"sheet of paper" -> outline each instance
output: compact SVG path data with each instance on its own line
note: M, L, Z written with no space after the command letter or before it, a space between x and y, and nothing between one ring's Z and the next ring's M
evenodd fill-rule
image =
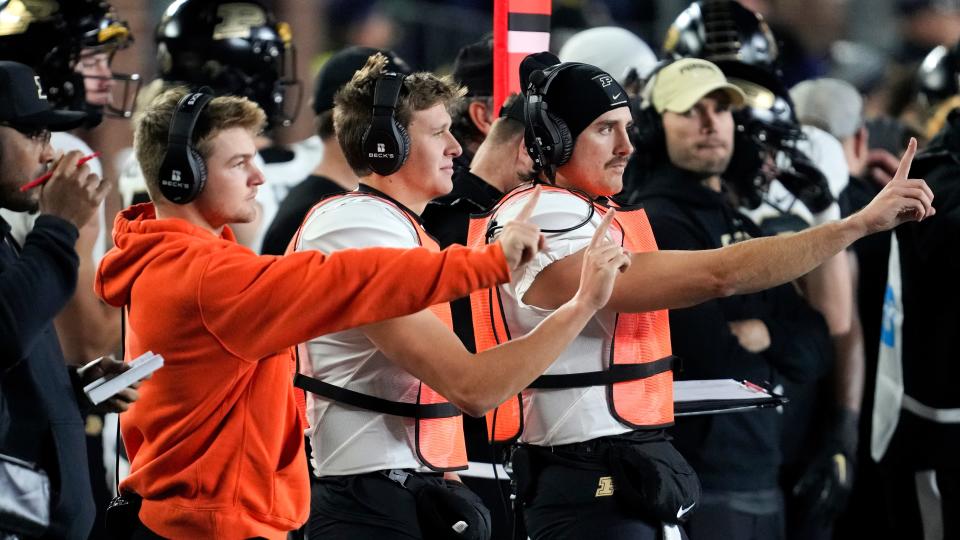
M698 401L731 400L752 400L771 396L766 391L754 385L750 386L734 379L713 379L705 380L674 381L674 403Z

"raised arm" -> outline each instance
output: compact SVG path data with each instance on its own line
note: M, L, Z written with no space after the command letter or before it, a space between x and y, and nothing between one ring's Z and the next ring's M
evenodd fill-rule
M908 179L909 168L916 151L916 141L912 139L895 177L863 210L843 220L824 224L801 232L751 240L719 249L699 251L663 251L633 254L631 269L619 278L607 308L619 312L643 312L657 309L687 307L712 298L759 291L790 281L807 273L863 236L891 228L908 221L918 221L935 214L932 204L933 194L924 181ZM576 270L582 256L578 253L553 264L542 271L524 297L524 302L546 308L558 306L571 297L578 286Z
M611 243L605 236L613 215L611 211L604 219L585 251L580 280L581 285L572 299L557 309L528 334L475 355L466 350L456 335L428 311L371 325L364 329L367 335L389 358L436 390L468 414L479 416L498 405L527 386L549 366L581 331L597 310L605 304L612 290L615 276L629 267L629 259L619 246ZM528 213L519 217L522 221L529 217ZM532 211L533 205L524 208Z

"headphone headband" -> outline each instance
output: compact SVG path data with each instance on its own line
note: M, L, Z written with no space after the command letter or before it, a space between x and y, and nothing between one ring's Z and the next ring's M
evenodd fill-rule
M191 140L193 131L205 106L214 99L213 93L208 93L209 88L205 87L197 91L184 96L179 102L172 118L168 136L168 147L179 145L184 146L192 144Z
M385 72L376 80L373 100L374 116L381 115L386 112L390 114L396 109L406 76L393 72Z

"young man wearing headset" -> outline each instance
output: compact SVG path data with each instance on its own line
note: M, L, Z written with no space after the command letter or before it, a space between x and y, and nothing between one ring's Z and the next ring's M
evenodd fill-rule
M479 355L471 354L453 332L449 304L439 304L415 314L311 339L307 344L308 358L301 357L302 370L310 377L299 377L297 385L308 390L309 433L319 480L313 484L310 538L439 538L453 529L465 538L489 539L489 513L453 472L467 467L460 410L478 417L530 383L580 331L606 301L615 273L627 262L621 248L598 237L585 254L577 293L528 335ZM449 108L464 92L449 79L426 73L407 75L386 72L386 56L374 55L337 96L334 119L338 141L362 183L357 191L326 199L312 209L294 240L295 250L334 253L344 249L376 246L439 249L436 241L424 230L419 216L429 201L452 190L453 161L462 150L450 131ZM526 227L522 211L508 227ZM455 519L443 519L448 507L454 509ZM443 406L448 412L430 415Z
M512 458L530 538L659 538L661 524L675 524L696 505L699 488L694 473L670 445L662 429L673 423L671 353L666 308L686 307L714 298L762 290L797 278L862 236L933 215L931 192L922 181L906 179L916 145L910 146L895 180L859 214L796 234L750 240L723 248L703 251L659 251L643 210L620 209L608 235L631 252L632 266L617 279L611 299L535 385L500 408L490 429L498 440L518 438L522 445ZM608 74L591 65L567 63L533 71L528 78L526 110L527 149L551 186L545 186L531 217L546 236L550 251L541 251L513 283L476 294L474 315L479 351L528 331L575 294L583 252L609 208L606 198L621 190L624 167L633 150L628 132L632 119L624 89ZM472 227L471 244L481 244L496 236L494 225L518 214L533 191L522 186L507 195L481 225ZM695 151L705 154L715 150L704 146Z
M127 312L126 352L129 359L150 351L163 355L166 364L141 386L141 401L126 413L121 426L131 469L119 490L134 500L142 497L135 538L283 538L306 521L309 507L309 482L304 450L303 426L291 380L295 369L292 347L310 337L408 314L504 280L538 249L540 238L535 226L510 227L502 243L485 250L450 249L442 253L387 249L355 250L329 255L314 251L283 256L259 256L237 243L228 224L251 221L256 215L255 197L264 177L252 162L256 151L254 136L264 127L265 113L248 99L175 89L158 96L137 123L134 144L152 201L127 208L115 219L114 247L100 264L95 287L101 298Z

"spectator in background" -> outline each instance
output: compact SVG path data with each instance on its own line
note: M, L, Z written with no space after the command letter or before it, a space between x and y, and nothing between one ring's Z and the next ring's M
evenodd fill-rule
M109 65L116 52L126 48L132 40L128 25L120 19L108 3L97 0L64 1L61 11L47 19L29 17L10 3L0 9L0 16L26 24L24 32L4 34L0 31L0 59L21 62L37 69L43 83L51 87L50 98L56 107L87 112L82 128L91 128L99 124L105 113L122 116L130 111L115 109L112 99L114 76ZM119 343L120 327L119 312L104 305L93 293L91 285L95 268L107 247L105 210L101 208L94 219L81 228L76 250L80 255L79 280L80 286L57 318L56 324L66 360L75 365L81 365L99 356L115 352ZM62 151L78 150L84 155L92 154L92 149L74 133L58 132L52 136L51 144L54 149ZM21 242L32 226L35 218L25 213L4 216L12 226L14 236ZM102 166L99 157L86 163L92 172L102 177ZM136 92L125 85L131 98ZM118 79L130 79L127 75L117 74Z
M406 74L411 71L406 62L391 51L362 47L349 47L336 53L328 59L316 76L312 106L316 119L317 133L323 145L323 156L310 175L292 188L280 203L278 210L265 235L261 252L265 254L282 255L310 208L326 196L343 191L351 191L357 188L359 179L347 162L342 150L336 140L333 118L334 96L366 62L367 58L379 52L389 58L388 70Z
M838 357L831 396L838 413L832 417L839 421L821 432L818 453L822 458L839 454L838 459L847 463L848 479L841 481L838 467L825 467L821 459L820 476L825 480L834 479L823 483L821 500L807 499L806 509L813 511L806 522L828 534L835 517L834 536L844 538L853 535L881 538L889 533L883 521L875 519L876 510L884 506L880 470L870 457L869 442L874 389L864 382L875 380L890 233L884 232L856 241L849 251L854 307L850 331L844 339L844 345L849 354ZM848 216L862 208L889 181L897 161L887 150L871 149L870 135L863 116L864 99L850 84L834 79L817 79L799 84L791 90L801 122L819 127L838 139L842 145L851 178L839 201L843 215ZM849 421L858 420L859 425L843 427L845 417ZM850 498L845 510L844 502L848 493Z
M702 60L684 59L664 69L650 81L652 97L639 121L662 123L655 140L644 141L643 149L656 156L653 172L637 195L649 218L660 250L703 250L720 248L764 235L758 227L734 207L723 193L722 178L734 151L734 123L730 108L744 99L737 88L727 83L718 68ZM788 378L800 383L814 380L828 370L832 359L828 332L822 317L799 295L791 284L756 293L708 301L693 307L669 311L673 352L684 360L679 379L713 379L730 378L778 386ZM785 538L784 496L779 487L782 431L793 427L783 424L783 413L769 409L742 413L679 418L671 431L675 445L701 477L703 499L685 527L692 540L719 539ZM695 76L707 72L701 65L713 69L713 78ZM701 89L692 94L687 88Z
M464 150L456 160L455 165L459 168L469 168L471 161L479 146L485 139L495 118L495 109L493 101L493 38L488 35L477 42L468 45L460 49L454 62L452 75L454 80L466 89L466 96L453 105L451 112L452 122L451 131Z
M85 120L82 112L52 111L39 78L28 66L0 60L0 207L13 212L40 212L33 227L22 245L12 237L9 223L0 217L0 345L0 452L37 465L49 478L50 524L42 537L84 540L90 532L96 512L87 469L84 428L80 407L91 405L82 392L83 386L100 376L125 370L124 364L108 357L79 369L66 366L52 321L72 296L77 285L79 258L74 248L80 230L93 218L110 186L86 166L76 164L83 154L75 150L62 155L52 166L52 175L45 185L21 193L21 186L46 172L55 155L50 145L50 130L70 129ZM138 396L133 389L126 389L109 403L113 411L123 410ZM0 517L0 536L18 532Z
M896 0L896 11L900 18L901 42L899 60L904 63L913 63L922 59L930 49L939 45L951 46L960 40L960 6L955 0Z
M930 178L929 185L936 195L936 219L895 231L891 239L879 345L876 380L866 382L875 387L871 431L871 457L882 466L886 504L883 516L889 538L960 538L960 467L956 458L960 453L960 400L956 391L956 382L960 374L956 360L960 347L957 330L960 326L960 289L957 239L960 232L960 182L960 113L955 107L946 114L944 126L917 157L914 169ZM954 79L960 75L960 69L945 71Z

